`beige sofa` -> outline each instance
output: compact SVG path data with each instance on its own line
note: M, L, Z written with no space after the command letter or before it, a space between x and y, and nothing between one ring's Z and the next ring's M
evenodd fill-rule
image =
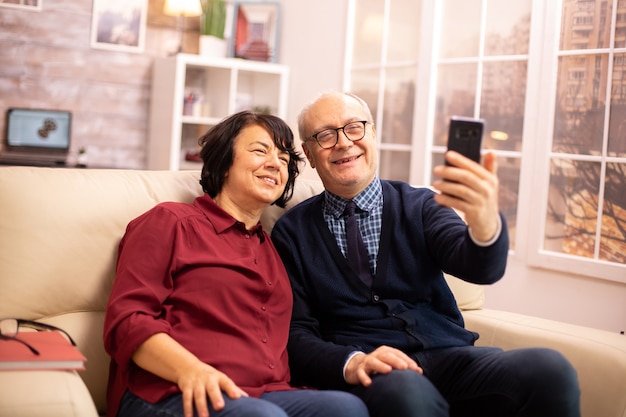
M117 245L129 220L161 201L190 201L201 192L198 182L199 172L172 172L11 167L0 167L0 318L13 317L37 320L59 326L70 333L88 359L85 371L0 371L0 416L66 416L89 417L104 413L109 358L104 351L101 338L104 311L114 274ZM565 354L577 369L582 387L582 404L584 417L626 417L626 337L603 331L505 312L482 309L483 293L481 288L450 278L450 283L464 312L467 327L482 334L478 344L500 346L506 349L529 346L545 346L554 348ZM298 180L293 203L321 191L320 182ZM282 211L273 206L264 214L263 223L269 228Z

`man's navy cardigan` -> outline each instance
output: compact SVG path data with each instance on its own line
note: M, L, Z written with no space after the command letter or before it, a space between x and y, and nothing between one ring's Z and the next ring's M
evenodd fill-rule
M369 353L382 344L395 347L409 354L421 350L445 347L472 345L479 336L465 329L463 319L452 293L443 277L442 270L470 282L484 284L496 282L504 274L509 243L506 224L502 216L502 233L496 242L487 248L473 244L466 225L453 210L441 206L433 200L434 192L425 188L414 188L403 182L381 181L383 189L383 217L376 273L371 289L362 283L347 262L322 217L323 193L300 204L283 215L274 226L272 239L284 262L292 284L294 296L293 314L288 347L293 384L324 388L346 388L342 369L349 354L357 350Z

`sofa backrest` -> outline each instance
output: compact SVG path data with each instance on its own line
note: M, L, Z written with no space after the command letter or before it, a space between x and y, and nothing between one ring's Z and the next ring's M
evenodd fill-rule
M109 359L103 349L102 336L104 313L114 275L117 246L129 221L161 201L190 201L202 192L198 182L198 172L163 172L22 167L0 167L0 317L15 317L42 321L62 328L70 333L87 359L86 371L80 373L87 385L100 412L104 410Z
M190 202L201 193L198 171L151 171L24 167L0 167L0 318L13 317L36 320L58 326L70 333L87 359L86 370L80 373L90 391L99 412L104 412L109 359L103 348L102 337L104 313L113 279L118 244L129 221L162 201ZM482 288L451 279L451 285L461 307L474 309L482 306ZM321 181L298 179L293 197L287 208L322 191ZM268 232L284 210L274 206L267 209L261 219Z

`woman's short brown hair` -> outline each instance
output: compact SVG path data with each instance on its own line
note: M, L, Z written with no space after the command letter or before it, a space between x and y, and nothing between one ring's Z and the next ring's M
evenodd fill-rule
M241 111L226 118L206 132L198 141L201 146L200 156L203 162L200 183L204 191L213 198L221 191L226 174L233 164L234 158L234 140L245 127L256 125L263 127L272 136L274 144L278 149L289 154L288 171L288 179L283 194L273 203L283 208L292 196L295 180L299 173L299 163L303 160L295 148L293 132L287 124L280 118L272 115L248 111Z

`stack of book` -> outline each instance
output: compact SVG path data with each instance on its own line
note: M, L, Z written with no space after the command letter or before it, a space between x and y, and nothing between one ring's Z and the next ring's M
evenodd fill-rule
M15 340L7 339L0 340L0 371L5 370L85 370L84 363L86 359L78 349L74 346L60 333L56 331L28 331L26 332L20 332L17 336L20 340L27 343L38 351L39 356L32 352L27 346Z

